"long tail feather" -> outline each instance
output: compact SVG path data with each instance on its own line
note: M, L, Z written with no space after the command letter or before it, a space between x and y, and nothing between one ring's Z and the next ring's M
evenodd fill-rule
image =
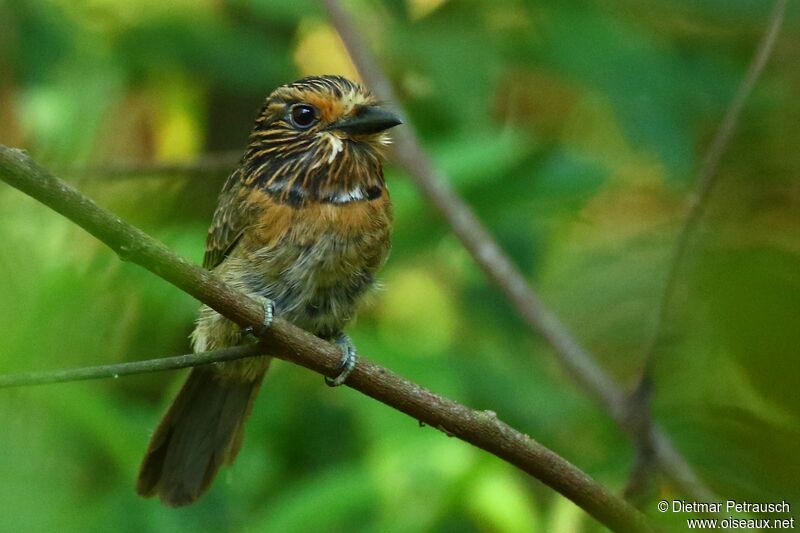
M253 380L243 381L226 378L210 369L196 368L192 372L153 435L141 467L137 483L137 493L145 497L159 495L162 502L171 506L182 506L194 502L207 490L220 467L233 461L241 446L245 421L250 413L255 398L263 378L263 372Z

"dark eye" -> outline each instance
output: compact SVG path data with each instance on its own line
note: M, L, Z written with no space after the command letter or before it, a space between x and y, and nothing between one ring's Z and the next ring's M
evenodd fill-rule
M301 129L306 129L316 122L316 114L315 109L313 106L305 104L297 104L292 106L289 113L289 117L292 124L294 126Z

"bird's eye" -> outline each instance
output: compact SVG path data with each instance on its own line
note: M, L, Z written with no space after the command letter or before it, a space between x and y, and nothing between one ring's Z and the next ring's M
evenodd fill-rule
M315 123L317 119L315 109L313 106L305 104L297 104L292 106L289 113L289 117L292 125L300 129L304 129L308 128Z

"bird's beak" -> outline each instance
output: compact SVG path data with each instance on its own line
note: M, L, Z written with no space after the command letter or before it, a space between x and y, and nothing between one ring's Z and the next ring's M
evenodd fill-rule
M357 107L355 111L351 116L340 121L333 125L331 129L339 130L349 134L361 135L378 133L403 123L397 115L377 106L362 105Z

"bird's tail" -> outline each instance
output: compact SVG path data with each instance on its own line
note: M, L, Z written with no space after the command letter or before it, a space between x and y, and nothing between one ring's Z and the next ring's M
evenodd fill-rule
M158 494L162 502L171 506L187 505L195 501L207 490L221 465L232 463L241 447L244 430L244 423L249 414L266 370L246 380L232 379L216 371L205 368L194 368L159 425L151 439L139 473L136 490L139 495L149 497Z

